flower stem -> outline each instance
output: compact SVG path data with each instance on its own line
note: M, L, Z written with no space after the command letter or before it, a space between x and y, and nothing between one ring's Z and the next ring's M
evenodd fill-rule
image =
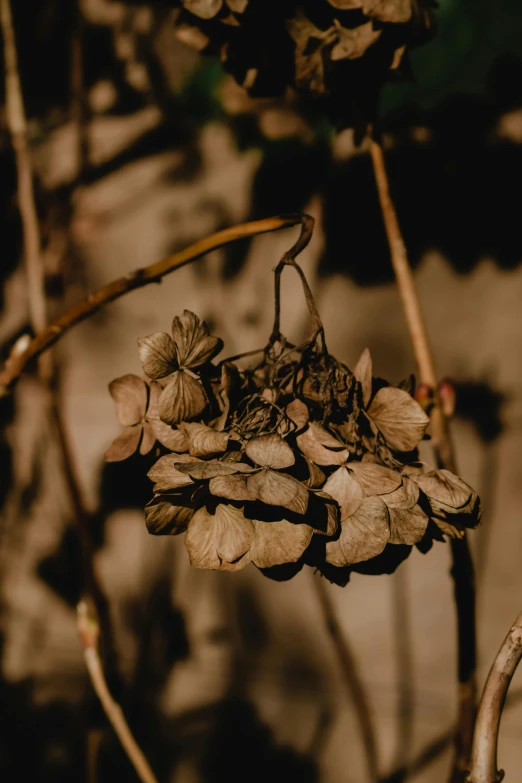
M394 205L390 194L382 147L377 141L370 139L370 151L383 219L390 249L391 258L417 364L421 383L426 384L433 392L434 404L431 415L431 425L432 441L439 466L455 471L455 459L448 425L441 406L434 362L421 307ZM452 564L451 574L454 581L454 594L457 614L459 701L454 760L450 779L451 783L463 781L469 765L473 729L476 711L476 646L474 574L472 558L466 536L459 540L451 540Z

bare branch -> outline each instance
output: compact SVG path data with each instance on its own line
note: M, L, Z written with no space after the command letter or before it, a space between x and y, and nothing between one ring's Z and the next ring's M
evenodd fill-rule
M89 610L86 602L80 602L77 607L77 627L84 649L84 655L87 668L92 684L107 717L114 729L126 753L142 783L158 783L153 771L131 732L120 706L114 701L107 685L98 651L99 627L93 616L89 614Z

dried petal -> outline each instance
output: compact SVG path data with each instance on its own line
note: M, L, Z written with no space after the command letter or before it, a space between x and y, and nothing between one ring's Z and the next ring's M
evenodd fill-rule
M126 426L138 424L144 418L147 405L147 385L143 379L133 374L127 374L112 381L109 385L109 391L115 403L116 411L119 422L122 426Z
M334 7L341 10L358 9L362 8L362 0L328 0L328 3Z
M153 428L149 422L145 421L142 427L143 434L139 450L141 455L145 455L149 453L153 447L156 441L156 437Z
M365 498L357 512L341 524L341 532L338 540L326 543L326 560L333 565L340 567L364 561L376 556L382 552L390 537L389 517L387 508L381 498L375 496Z
M412 477L416 482L422 491L429 497L454 509L456 509L467 504L474 491L463 481L458 477L449 471L441 469Z
M349 517L356 512L362 503L364 494L361 486L357 480L351 476L349 471L344 467L339 467L328 479L323 489L329 495L336 500L341 509L341 521Z
M362 389L363 404L366 408L370 402L372 391L372 361L370 352L368 348L366 348L361 355L354 369L354 375L361 385Z
M390 522L390 536L389 543L396 544L414 545L421 540L425 533L429 521L428 517L419 506L415 505L414 507L406 508L389 508Z
M154 432L156 439L165 447L174 452L183 452L188 451L188 440L185 434L180 430L167 424L158 418L150 421L150 424Z
M374 29L371 21L356 28L344 28L336 19L335 24L338 36L338 41L331 51L331 60L334 61L345 59L356 59L362 57L368 48L375 43L382 33L382 29Z
M271 435L263 435L257 438L252 439L247 445L245 450L248 457L255 463L264 467L270 467L276 469L283 469L292 466L295 462L295 457L289 445L276 433Z
M265 468L265 469L248 477L247 484L249 490L255 498L269 505L282 506L303 515L308 508L309 493L302 483L287 475Z
M317 487L321 486L324 482L326 478L324 473L316 464L309 460L305 458L306 463L309 471L309 475L308 479L304 482L306 486L311 487Z
M177 466L180 462L179 455L173 454L169 454L160 458L149 471L147 475L155 484L154 491L163 493L178 489L183 486L187 486L194 483L190 476L180 471Z
M325 430L318 426L312 423L307 430L296 438L297 445L305 457L315 463L324 466L341 465L345 463L349 456L348 452L340 441L338 441Z
M428 417L417 402L404 391L391 386L380 389L375 396L368 410L368 414L380 431L391 448L400 451L409 451L416 447L424 434L429 422Z
M211 19L219 12L223 4L223 0L182 0L184 8L196 16L203 19Z
M365 14L382 22L397 23L406 23L411 19L412 13L412 0L362 0L362 7Z
M142 426L127 426L121 433L111 444L103 455L106 462L112 462L121 461L133 455L137 450L142 432Z
M226 0L226 2L231 11L238 13L242 13L246 10L249 0Z
M305 403L298 399L295 399L286 407L285 412L288 418L296 425L298 429L302 429L309 421L309 413L308 408Z
M220 476L229 476L241 473L249 473L256 469L244 463L234 462L224 462L213 460L208 462L202 461L190 462L177 466L180 471L189 475L194 479L203 480L208 480Z
M419 487L415 482L405 477L403 477L401 486L389 493L381 496L389 509L394 508L410 509L414 507L417 502L419 495Z
M187 367L196 367L209 361L223 349L223 341L219 338L210 336L207 325L203 322L192 312L185 310L182 316L177 316L173 319L172 328L172 336L177 348L177 353L180 365Z
M186 502L182 496L171 495L167 496L157 495L145 506L145 516L147 529L150 534L157 535L164 535L169 534L176 535L185 531L188 523L194 514L194 509L192 505L179 505L176 501Z
M209 491L215 496L225 498L234 501L253 501L256 499L254 494L248 486L246 475L217 476L209 481Z
M176 347L171 337L165 333L155 333L146 337L138 339L139 354L143 369L147 376L153 379L157 379L165 377L178 369L178 365Z
M400 487L402 480L401 474L381 465L369 462L351 462L346 465L353 473L367 495L381 495L389 493Z
M159 413L161 418L165 423L173 425L200 415L206 406L207 400L201 383L197 380L183 371L179 371L174 374L160 396L159 405Z
M314 513L313 524L307 523L315 532L329 536L334 535L337 530L340 519L340 513L337 501L330 495L324 491L312 493L309 509L310 513ZM321 499L321 512L316 512L316 501ZM324 525L321 518L324 517Z
M180 424L180 428L187 436L189 443L189 453L194 456L199 457L206 457L221 454L226 451L230 435L223 432L218 432L204 424L184 422Z
M177 24L174 29L175 34L178 39L187 45L190 46L198 51L201 51L207 47L209 43L209 38L196 26L185 24Z
M191 565L200 568L235 571L241 569L248 563L250 558L246 556L249 551L254 534L254 527L251 521L246 519L241 510L229 505L219 504L214 515L202 508L195 513L188 527L185 543L189 554Z
M285 563L297 561L309 544L313 534L312 529L304 524L294 524L285 520L272 522L264 522L253 519L254 535L249 554L252 561L260 568L267 568Z

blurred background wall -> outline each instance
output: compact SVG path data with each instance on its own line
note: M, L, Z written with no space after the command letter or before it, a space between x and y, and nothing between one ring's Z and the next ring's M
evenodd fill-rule
M49 300L54 315L103 284L230 224L283 212L306 210L318 223L302 261L322 313L330 351L352 367L365 346L371 347L376 374L396 383L415 367L392 273L369 158L347 130L336 136L321 118L299 106L249 101L214 61L202 61L174 36L170 7L86 0L79 7L63 0L13 2L43 238ZM64 414L89 511L98 567L114 621L121 682L114 685L129 721L160 779L180 783L301 780L305 783L354 783L368 779L355 714L307 570L286 584L268 581L252 566L235 575L191 570L182 540L147 536L142 509L151 492L140 459L104 466L101 455L119 429L106 384L126 372L141 373L135 338L168 329L173 315L192 309L224 340L229 355L265 344L272 324L271 270L294 239L294 229L230 245L111 305L67 335L58 348ZM381 101L391 180L440 374L453 378L458 394L453 429L461 475L483 495L484 524L470 535L477 567L480 683L522 602L522 377L520 183L522 172L522 20L516 4L443 1L438 9L440 37L415 55L416 82L389 86ZM80 556L58 450L54 445L41 388L29 374L0 406L2 420L0 560L1 598L0 769L3 781L135 780L134 773L105 723L87 680L73 612L81 590ZM426 556L416 551L392 576L354 576L346 588L328 586L366 688L377 728L382 781L404 780L396 771L411 764L408 781L435 783L446 776L456 701L456 651L449 546L438 543ZM21 233L16 204L14 161L4 121L0 127L1 314L0 333L3 355L28 328L27 288L20 259ZM522 767L522 673L516 674L502 726L499 762L516 782ZM298 285L290 276L285 280L284 319L290 338L306 334L307 314Z

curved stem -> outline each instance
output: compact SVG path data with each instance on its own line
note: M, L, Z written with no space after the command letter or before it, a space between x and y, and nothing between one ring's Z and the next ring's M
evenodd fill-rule
M301 214L290 214L277 216L243 224L222 230L161 261L135 271L108 284L72 307L59 318L34 337L22 351L14 351L7 361L3 370L0 374L0 394L5 393L14 385L25 367L31 359L41 355L53 345L71 328L89 317L103 306L136 289L154 283L159 283L164 276L209 252L239 239L301 224L302 230L300 237L289 253L300 252L296 248L306 245L310 237L310 223L313 219Z
M497 751L499 731L502 713L508 689L515 671L522 657L522 611L510 630L499 651L488 676L479 707L474 734L470 775L467 779L467 783L498 783L504 778L504 773L497 770Z
M313 575L314 586L322 608L326 624L337 653L345 686L353 701L365 750L368 773L368 779L373 783L379 780L378 767L378 751L373 720L364 687L359 675L355 659L338 620L326 582L321 576Z
M455 472L455 458L447 421L442 409L433 358L421 307L395 209L390 193L382 148L380 144L370 139L370 151L382 213L390 250L391 258L417 364L421 381L433 391L434 404L431 414L431 426L432 440L438 465ZM450 781L456 783L463 781L469 765L473 728L476 711L476 646L474 569L468 542L466 536L460 540L451 540L452 565L451 574L454 581L454 592L457 614L459 702L454 758Z

